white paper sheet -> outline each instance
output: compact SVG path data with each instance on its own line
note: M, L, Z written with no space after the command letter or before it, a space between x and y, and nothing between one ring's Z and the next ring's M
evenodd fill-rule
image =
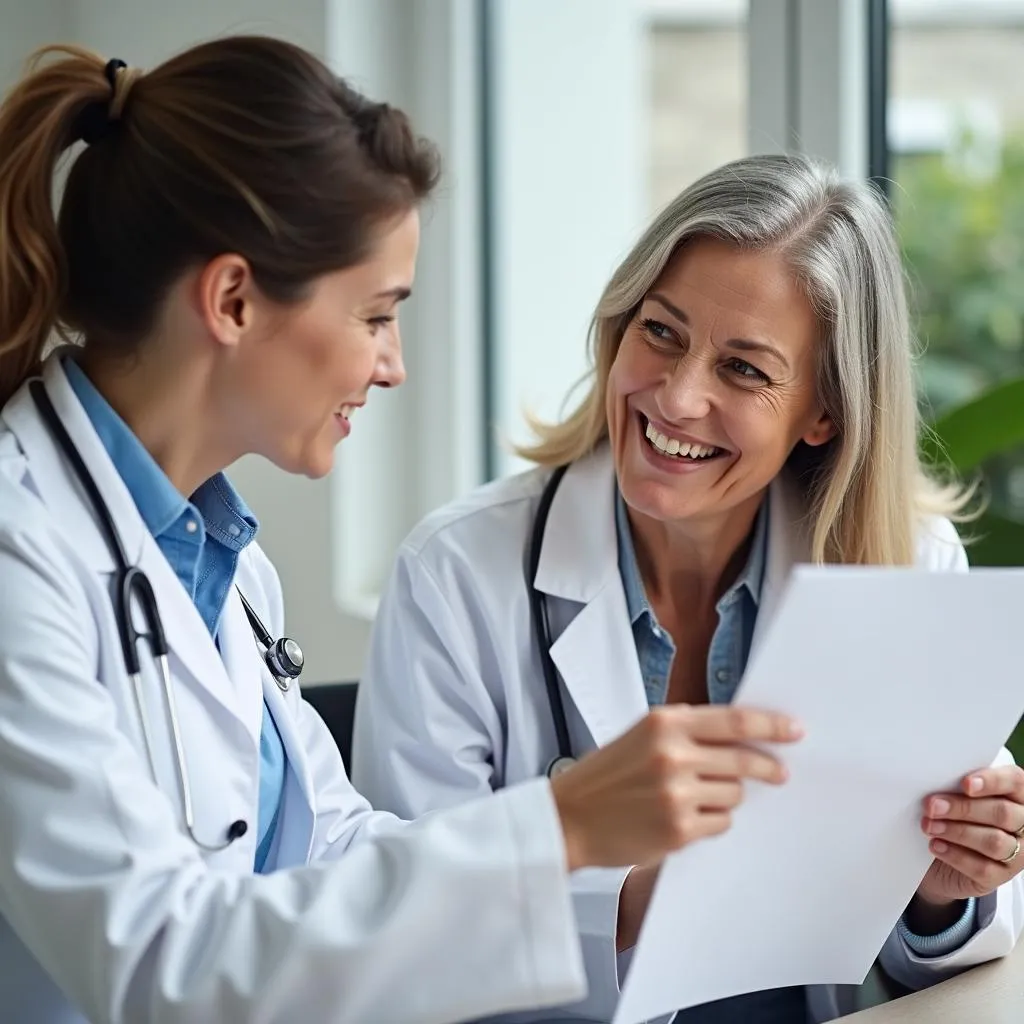
M964 575L849 567L799 568L792 576L776 618L752 660L735 703L790 712L806 726L808 736L793 748L779 748L791 776L781 789L750 782L730 832L683 849L665 862L632 960L614 1024L635 1024L662 1013L745 992L799 984L860 983L932 861L920 829L921 801L928 793L955 787L962 775L990 764L1024 710L1024 571L976 570Z

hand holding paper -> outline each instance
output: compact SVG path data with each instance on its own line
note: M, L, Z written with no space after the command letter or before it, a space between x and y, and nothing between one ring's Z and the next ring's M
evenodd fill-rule
M747 991L803 984L859 983L931 865L932 855L921 829L922 801L931 793L955 790L962 777L990 763L1024 709L1024 686L1020 685L1019 620L1024 608L1024 572L1004 570L942 575L910 570L833 567L797 569L764 645L756 652L735 703L786 712L806 725L806 739L782 753L791 775L788 785L776 789L753 783L728 832L692 845L665 861L634 955L615 1021L624 1024Z

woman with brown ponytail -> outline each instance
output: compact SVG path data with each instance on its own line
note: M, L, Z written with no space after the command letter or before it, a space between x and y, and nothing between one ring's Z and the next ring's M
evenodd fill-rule
M0 110L0 1018L19 1024L94 1022L444 1022L579 998L585 988L567 876L577 868L654 862L693 837L685 806L685 741L695 727L688 709L664 709L554 781L535 780L411 825L373 809L352 789L327 729L292 684L302 654L283 642L282 596L275 571L254 540L258 524L222 471L242 454L259 453L285 471L322 477L371 388L397 386L404 378L395 310L412 287L420 205L438 179L437 158L400 112L362 98L306 52L269 38L234 38L199 46L146 73L72 47L46 50ZM737 710L730 737L792 739L796 728L779 716ZM742 773L778 782L781 772L771 756L750 752ZM52 206L55 169L67 157L72 162L58 213Z

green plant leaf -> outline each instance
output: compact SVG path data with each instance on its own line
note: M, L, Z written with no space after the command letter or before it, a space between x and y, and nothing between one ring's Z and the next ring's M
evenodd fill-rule
M960 529L966 543L970 564L977 566L1015 566L1024 565L1024 524L988 510L976 520L963 525Z
M973 473L988 459L1011 450L1024 444L1024 376L995 386L976 398L941 416L932 426L934 436L926 435L923 441L924 456L931 462L940 464L948 461L962 475Z

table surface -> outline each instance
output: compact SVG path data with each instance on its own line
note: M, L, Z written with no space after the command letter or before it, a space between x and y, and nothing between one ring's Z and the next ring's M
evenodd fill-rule
M1024 942L1019 942L1014 952L1005 959L974 968L956 977L925 990L842 1018L842 1023L859 1024L1024 1024Z

